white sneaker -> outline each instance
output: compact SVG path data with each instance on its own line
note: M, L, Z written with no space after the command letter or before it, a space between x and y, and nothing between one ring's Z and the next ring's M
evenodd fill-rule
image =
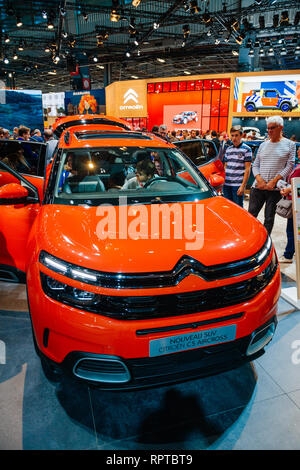
M284 256L282 256L278 259L279 263L293 263L293 259L288 259Z

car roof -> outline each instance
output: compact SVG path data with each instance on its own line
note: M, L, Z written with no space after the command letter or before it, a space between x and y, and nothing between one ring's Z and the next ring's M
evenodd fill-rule
M102 147L104 146L119 147L171 147L175 148L175 146L154 134L137 131L127 130L126 129L111 125L95 125L79 125L70 127L63 131L60 138L59 143L60 148L71 149L77 148Z
M110 125L119 127L127 130L131 130L131 126L125 121L121 119L115 117L104 115L85 114L83 115L73 115L60 118L56 120L52 127L54 135L59 138L65 130L71 127L81 125L96 125L94 124L103 125Z

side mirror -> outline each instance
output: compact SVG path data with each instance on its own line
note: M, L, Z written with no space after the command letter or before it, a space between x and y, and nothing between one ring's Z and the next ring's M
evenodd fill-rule
M209 179L211 185L215 188L222 186L223 186L225 181L223 177L217 174L212 174Z
M26 199L28 196L28 189L16 183L10 183L0 187L0 204L4 204L6 205L10 204L23 203Z

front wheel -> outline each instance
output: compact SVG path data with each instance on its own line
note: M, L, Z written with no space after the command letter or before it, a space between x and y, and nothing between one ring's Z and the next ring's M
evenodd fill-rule
M285 102L286 103L281 103L280 108L281 111L286 112L290 111L291 110L291 106L290 104Z
M252 103L250 103L246 105L246 109L248 112L252 112L256 111L256 108L254 104Z

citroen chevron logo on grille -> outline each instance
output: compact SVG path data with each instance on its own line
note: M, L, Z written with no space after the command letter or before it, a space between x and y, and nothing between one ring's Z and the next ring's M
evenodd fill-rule
M124 95L124 104L131 100L135 102L136 103L138 103L138 95L133 89L129 89Z

